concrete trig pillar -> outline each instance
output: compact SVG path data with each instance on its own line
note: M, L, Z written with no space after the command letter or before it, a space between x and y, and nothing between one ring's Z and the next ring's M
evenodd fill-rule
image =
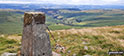
M45 14L41 12L26 12L24 15L24 21L23 34L22 39L21 52L21 56L52 56L52 52L50 44L50 41L48 33L46 31L45 18Z

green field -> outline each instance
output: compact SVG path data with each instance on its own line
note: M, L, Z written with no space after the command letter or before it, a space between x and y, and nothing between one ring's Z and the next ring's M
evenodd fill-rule
M0 37L0 55L5 52L15 53L20 50L19 45L20 47L19 41L13 39L9 39L6 37Z
M118 9L114 10L115 9L111 10L91 10L75 11L67 10L63 10L51 11L54 13L46 13L46 23L52 31L53 30L58 30L65 29L78 28L93 27L109 26L122 25L124 24L124 10L116 10ZM2 10L1 8L0 13L0 34L17 34L15 33L20 34L22 32L23 24L23 15L24 11L10 10Z

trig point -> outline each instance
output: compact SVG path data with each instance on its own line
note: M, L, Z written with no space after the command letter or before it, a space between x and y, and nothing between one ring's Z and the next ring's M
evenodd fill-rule
M52 50L50 45L50 41L48 33L46 31L45 18L45 14L42 12L25 12L24 17L24 21L23 34L22 39L21 52L21 56L52 56Z

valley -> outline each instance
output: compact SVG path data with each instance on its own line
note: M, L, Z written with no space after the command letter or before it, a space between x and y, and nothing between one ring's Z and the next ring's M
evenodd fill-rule
M43 11L46 15L46 23L51 30L60 30L64 29L79 28L95 27L110 26L123 25L124 23L124 10L115 9L111 10L85 10L69 9L39 9L35 11ZM23 26L23 19L24 15L23 17L24 12L27 12L23 10L7 9L1 9L0 12L0 33L3 34L21 34Z
M50 34L49 34L52 48L52 52L53 51L64 56L105 56L109 56L108 53L108 51L123 51L124 47L124 6L116 6L110 5L112 6L108 6L102 5L104 6L92 5L85 5L81 6L71 5L56 5L52 4L48 5L42 4L37 5L31 4L0 4L1 5L0 10L0 55L6 52L13 53L18 53L16 52L20 51L21 39L22 35L23 25L24 12L34 11L37 12L44 12L46 15L46 23L48 27L49 27L57 42L54 41ZM56 44L62 45L63 49L62 51L60 47L56 48ZM48 30L47 32L49 33Z

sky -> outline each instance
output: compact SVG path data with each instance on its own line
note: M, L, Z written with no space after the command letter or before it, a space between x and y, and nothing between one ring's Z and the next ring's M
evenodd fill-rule
M124 5L124 0L0 0L0 3L10 3L23 4L27 4L31 3L38 4L48 3L57 4L65 4L78 5Z

